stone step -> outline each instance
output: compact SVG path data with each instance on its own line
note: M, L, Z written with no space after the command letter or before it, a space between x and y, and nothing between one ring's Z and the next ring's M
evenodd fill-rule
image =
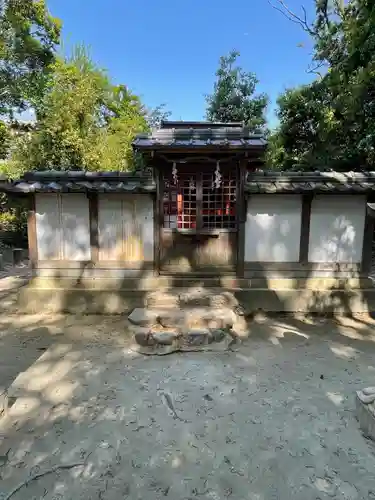
M234 311L229 308L216 309L209 307L204 308L188 308L182 309L160 308L135 308L128 317L129 321L134 325L144 327L152 327L156 325L160 325L165 328L191 329L192 328L208 328L215 329L219 328L230 329L238 321L238 317Z
M208 289L200 286L187 289L175 289L172 291L165 291L163 290L147 293L145 302L148 308L158 308L169 309L180 308L203 307L208 307L217 309L226 307L231 308L238 306L238 300L233 292L220 289Z
M187 329L183 331L175 330L162 331L141 327L135 327L134 339L135 343L133 349L137 352L146 355L164 355L176 352L207 351L221 352L227 350L237 343L237 339L228 330L220 329Z

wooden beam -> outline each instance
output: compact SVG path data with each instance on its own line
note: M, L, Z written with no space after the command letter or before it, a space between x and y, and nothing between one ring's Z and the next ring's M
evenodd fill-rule
M90 234L91 259L92 263L96 263L99 259L99 250L98 227L98 193L88 192L89 208Z
M36 221L36 207L35 194L31 194L31 200L30 209L28 213L28 240L29 258L33 272L36 269L38 260L38 248L37 244Z
M367 209L367 202L366 204L366 210L364 231L363 240L362 256L361 267L361 273L367 276L370 274L372 265L372 244L374 236L374 219L369 213Z
M299 262L302 264L308 264L309 245L310 227L311 213L312 195L302 195L302 207L301 222L300 241Z

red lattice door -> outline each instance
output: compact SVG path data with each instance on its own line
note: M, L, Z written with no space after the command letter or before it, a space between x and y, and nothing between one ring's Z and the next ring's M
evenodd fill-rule
M191 273L214 274L225 272L231 273L235 271L237 256L237 230L238 226L237 207L237 193L238 187L236 166L226 168L204 164L198 165L182 165L162 173L163 198L162 205L163 216L160 234L160 270L178 274Z

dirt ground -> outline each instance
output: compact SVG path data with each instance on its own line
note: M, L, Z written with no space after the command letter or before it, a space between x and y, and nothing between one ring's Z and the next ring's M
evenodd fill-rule
M83 316L11 316L0 313L0 385L10 386L17 397L7 416L0 419L0 498L4 498L19 484L58 465L67 467L33 480L12 496L11 500L49 499L132 499L153 500L157 499L272 500L375 499L375 446L361 435L354 414L354 391L375 383L375 323L372 319L310 320L284 318L255 320L250 326L249 337L234 353L190 353L148 358L136 354L129 349L128 323L124 317Z

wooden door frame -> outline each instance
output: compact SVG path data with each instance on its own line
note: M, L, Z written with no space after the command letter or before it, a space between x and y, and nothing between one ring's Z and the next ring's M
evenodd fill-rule
M244 277L244 257L245 235L246 209L246 202L244 194L244 186L246 178L246 162L240 161L236 161L233 166L236 170L236 228L230 232L237 233L236 242L237 248L235 254L236 261L233 267L233 273L238 277ZM164 271L161 268L161 256L162 250L161 246L162 236L162 231L165 230L164 225L164 181L163 176L165 169L169 167L167 164L162 166L155 164L153 169L156 183L156 196L154 204L155 217L154 218L154 252L155 272L159 275L175 275L179 273ZM202 186L197 187L197 205L202 203L202 199L198 200L199 196L202 198ZM193 157L191 163L195 163Z

